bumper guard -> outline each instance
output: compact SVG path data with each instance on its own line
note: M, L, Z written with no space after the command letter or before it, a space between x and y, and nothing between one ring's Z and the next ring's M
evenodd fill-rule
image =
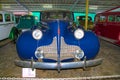
M15 60L15 64L18 66L26 68L30 68L35 69L33 68L46 69L56 69L57 71L58 67L60 67L60 69L67 69L78 68L83 67L81 68L90 67L96 66L101 64L103 60L102 58L98 58L100 59L89 60L85 61L84 59L84 61L72 62L62 62L61 61L60 66L58 66L58 63L53 63L39 62L35 62L31 60L32 61L27 61Z

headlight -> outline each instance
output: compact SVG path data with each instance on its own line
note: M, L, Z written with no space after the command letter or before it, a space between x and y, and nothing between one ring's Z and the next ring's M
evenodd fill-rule
M82 59L84 57L84 53L83 50L76 50L75 57L77 59Z
M38 29L37 29L33 31L32 34L33 38L37 40L41 39L43 34L41 33L43 32Z
M74 35L76 39L80 39L84 37L84 31L81 29L77 29L76 31L75 29Z
M36 50L35 52L35 56L37 59L41 59L44 58L44 54L42 50Z

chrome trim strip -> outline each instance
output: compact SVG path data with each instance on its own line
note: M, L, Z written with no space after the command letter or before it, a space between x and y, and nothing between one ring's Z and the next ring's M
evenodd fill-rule
M85 61L87 62L85 63L84 61L74 62L64 62L60 63L60 67L61 69L65 69L78 68L82 67L83 68L85 64L87 66L85 67L90 67L100 65L102 63L103 59L101 58L98 59L90 60ZM57 63L53 63L39 62L33 62L33 66L34 68L45 69L57 69L58 68L58 64ZM26 68L31 68L31 62L29 61L27 61L15 60L15 64L18 66Z

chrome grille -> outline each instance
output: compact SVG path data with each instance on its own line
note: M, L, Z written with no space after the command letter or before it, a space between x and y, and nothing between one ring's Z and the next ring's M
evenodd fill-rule
M75 51L81 49L77 46L71 45L66 44L63 37L61 37L61 54L60 52L61 60L62 60L66 58L69 58L74 57L74 54L73 54ZM57 60L57 40L55 36L53 39L53 40L52 44L51 44L47 46L43 46L38 48L39 50L43 50L45 57L46 58L54 59Z

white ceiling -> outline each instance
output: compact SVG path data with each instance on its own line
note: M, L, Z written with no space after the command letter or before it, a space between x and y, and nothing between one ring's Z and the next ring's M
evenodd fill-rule
M0 9L2 10L15 12L18 11L37 11L52 10L69 10L75 12L85 12L85 8L86 0L0 0ZM102 12L115 7L120 6L120 0L89 0L89 12L94 13Z

